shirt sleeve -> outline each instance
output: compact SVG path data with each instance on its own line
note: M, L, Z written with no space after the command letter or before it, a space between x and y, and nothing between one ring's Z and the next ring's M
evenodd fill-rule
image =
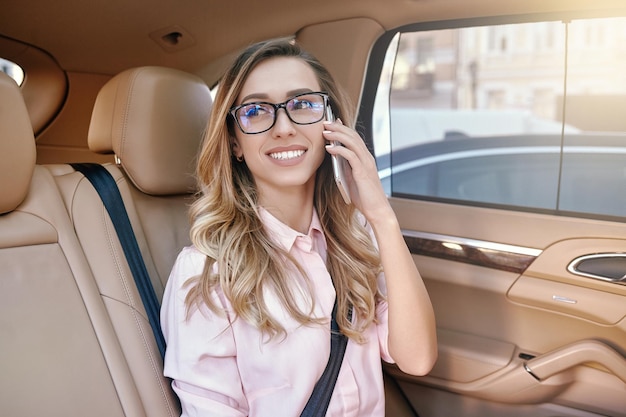
M205 306L193 307L188 316L185 300L190 287L185 285L188 279L201 274L205 260L204 256L192 248L186 248L179 255L170 275L164 295L161 311L161 319L162 329L167 345L164 363L165 376L173 379L172 386L181 401L182 417L244 417L248 415L248 404L244 395L237 365L236 348L231 324L227 316L212 312ZM213 293L218 305L224 305L222 298Z

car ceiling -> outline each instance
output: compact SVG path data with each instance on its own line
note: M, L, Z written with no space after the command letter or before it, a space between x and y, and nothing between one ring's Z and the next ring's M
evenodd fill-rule
M3 0L0 16L0 35L40 48L50 54L64 71L113 74L130 67L142 65L159 65L177 68L201 75L210 82L216 80L219 73L215 63L249 43L268 38L294 35L302 28L320 23L358 17L371 19L387 30L416 21L431 21L534 12L548 12L572 9L623 8L623 0L603 0L592 2L585 0L533 0L527 1L481 0L319 0L312 2L241 0L235 2L210 0L88 0L68 0L61 2L45 0ZM156 41L169 33L178 31L183 35L177 48L165 42L163 47Z

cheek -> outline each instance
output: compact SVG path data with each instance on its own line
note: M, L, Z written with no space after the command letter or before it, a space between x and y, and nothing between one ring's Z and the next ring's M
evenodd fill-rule
M313 146L314 146L317 158L317 166L319 167L323 162L326 158L330 159L330 155L326 150L327 141L320 133L319 138L314 144Z
M310 130L307 134L311 143L316 147L320 146L324 147L327 143L327 140L324 138L323 133L324 128L322 123L316 123L318 124L309 125Z
M320 155L320 158L323 159L324 155L327 154L325 146L329 143L324 137L322 133L324 127L315 126L315 129L311 129L308 135L311 146L314 150L316 154Z

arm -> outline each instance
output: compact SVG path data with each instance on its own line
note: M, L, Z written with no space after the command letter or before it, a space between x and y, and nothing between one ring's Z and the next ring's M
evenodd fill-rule
M430 371L437 357L437 349L435 319L431 303L422 279L407 248L395 217L385 219L381 216L375 223L370 221L378 242L387 287L388 305L389 337L388 341L390 354L401 370L414 375L425 375Z
M324 134L327 140L339 140L345 147L330 147L327 152L343 155L348 161L352 169L349 175L351 197L355 205L367 219L373 230L378 243L382 264L387 286L389 331L388 342L390 354L400 369L410 374L421 375L427 374L435 363L437 356L436 330L434 312L426 288L403 238L398 221L391 207L380 182L374 159L361 138L354 130L338 122L325 125L326 130Z

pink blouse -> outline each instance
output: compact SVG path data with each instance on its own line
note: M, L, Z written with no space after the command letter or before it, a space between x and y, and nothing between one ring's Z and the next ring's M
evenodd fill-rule
M314 316L329 319L324 325L301 326L286 314L271 291L265 290L265 299L272 314L279 319L287 331L287 336L269 339L242 319L234 319L230 303L220 291L214 291L213 298L228 311L227 316L215 315L206 306L193 310L190 318L186 320L185 298L189 289L184 283L191 277L201 274L206 257L193 247L187 247L180 253L170 276L164 295L161 313L162 328L167 344L165 360L165 375L173 379L172 386L182 402L182 416L257 417L298 417L328 361L330 349L330 317L334 303L335 291L325 265L326 245L317 214L314 214L309 232L306 236L290 228L262 208L261 215L265 226L282 246L295 257L310 277L316 298ZM392 362L387 345L387 302L381 301L376 310L378 323L372 325L364 332L367 342L363 344L349 341L328 411L326 416L384 416L384 398L381 359ZM304 278L294 271L292 278L294 292L301 306L310 306L309 294ZM384 277L380 274L379 287L385 293Z

